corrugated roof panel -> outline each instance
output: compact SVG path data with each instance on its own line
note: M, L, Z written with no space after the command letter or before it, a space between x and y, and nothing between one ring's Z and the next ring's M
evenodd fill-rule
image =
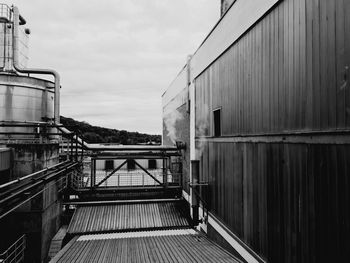
M98 233L127 230L150 229L174 228L179 227L186 227L189 225L187 219L177 210L175 202L163 202L159 203L126 204L101 205L77 207L72 219L67 232L70 234L93 233Z
M186 229L164 230L145 231L127 232L110 233L98 234L93 234L85 235L78 237L77 241L101 240L110 239L136 238L141 237L163 236L178 235L190 235L197 234L197 231L191 228L186 228Z
M185 262L183 263L192 262L234 262L241 262L228 252L211 241L203 235L193 230L188 230L183 233L169 230L167 231L158 231L158 235L151 232L142 232L126 237L121 234L97 235L101 239L91 238L88 236L82 236L67 245L62 252L55 257L51 262L53 263L62 262L160 262ZM107 239L102 238L107 237Z

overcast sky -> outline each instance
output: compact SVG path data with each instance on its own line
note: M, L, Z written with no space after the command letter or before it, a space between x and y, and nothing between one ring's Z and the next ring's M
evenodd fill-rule
M126 130L161 134L161 96L185 63L187 55L194 52L219 18L221 0L28 0L1 0L9 5L15 4L27 21L27 25L31 30L29 45L29 66L51 68L57 70L61 75L61 115L100 126Z

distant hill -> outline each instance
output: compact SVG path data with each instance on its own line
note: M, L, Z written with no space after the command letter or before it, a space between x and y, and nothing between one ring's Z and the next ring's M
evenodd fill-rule
M82 138L89 143L116 143L125 145L146 144L161 144L161 135L152 135L135 132L130 132L123 130L119 130L93 126L88 123L75 120L74 119L61 116L60 120L62 124L72 131L76 131L80 133Z

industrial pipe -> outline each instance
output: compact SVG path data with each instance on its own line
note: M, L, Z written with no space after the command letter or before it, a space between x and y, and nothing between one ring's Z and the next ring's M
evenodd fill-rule
M55 165L45 168L41 170L28 175L23 177L20 177L14 180L1 185L0 186L0 190L7 187L20 182L27 179L35 176L39 174L43 173L47 171L55 168L61 165L68 163L68 161L64 161L64 162L59 163Z
M74 136L74 140L76 140L83 148L87 150L102 151L175 151L179 149L175 146L159 146L137 145L108 145L94 144L90 144L85 142L79 137L75 135ZM72 134L69 130L64 127L58 127L58 128L62 133L67 134Z
M21 68L19 61L19 30L20 20L23 25L24 18L20 16L18 8L19 7L13 6L14 19L13 22L13 65L14 69L21 73L34 74L41 74L50 75L54 76L55 83L54 112L54 120L55 124L60 124L60 108L59 110L60 104L60 78L59 74L55 70L47 69L39 69Z

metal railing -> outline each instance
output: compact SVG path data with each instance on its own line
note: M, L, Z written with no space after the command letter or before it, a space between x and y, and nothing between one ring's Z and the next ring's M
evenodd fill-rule
M57 190L59 193L66 189L67 189L68 185L68 175L61 177L60 178L56 180L56 184Z
M133 170L121 170L114 174L98 186L102 188L109 187L136 187L159 186L158 182L151 177L146 173L140 169ZM82 173L75 173L72 177L71 185L75 190L91 187L91 179L90 172L86 172ZM171 185L180 185L182 173L174 173L169 170L167 173L167 183ZM164 174L162 169L156 169L152 170L148 170L157 180L163 184ZM108 175L108 171L100 170L96 170L96 181L94 185L98 184Z
M0 185L0 219L13 211L17 208L36 196L42 193L46 189L41 187L50 182L55 182L58 188L58 192L59 192L67 188L69 181L68 179L70 175L74 170L79 169L79 162L69 162L63 162L53 167L55 167L51 172L51 168L45 169L22 178L10 182L2 185Z
M13 244L4 252L1 254L0 255L0 263L11 263L24 262L24 253L26 246L26 239L25 235L23 235Z

